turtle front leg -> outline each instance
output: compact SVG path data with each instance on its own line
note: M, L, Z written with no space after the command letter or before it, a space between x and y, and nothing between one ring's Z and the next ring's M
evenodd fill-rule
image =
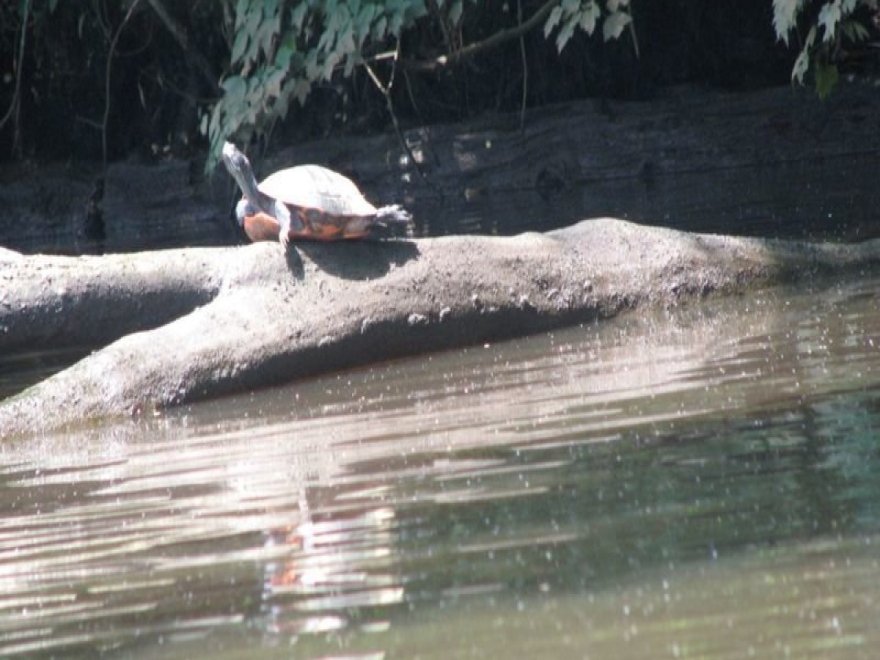
M282 203L276 202L276 217L279 223L279 233L278 237L282 248L286 251L290 242L289 235L291 227L291 217L288 208Z

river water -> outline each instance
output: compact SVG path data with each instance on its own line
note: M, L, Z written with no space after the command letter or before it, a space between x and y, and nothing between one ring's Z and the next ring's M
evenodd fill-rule
M880 636L880 279L767 291L741 298L626 316L615 321L384 364L182 409L149 420L117 422L81 433L17 441L0 446L0 654L131 657L582 658L876 658Z

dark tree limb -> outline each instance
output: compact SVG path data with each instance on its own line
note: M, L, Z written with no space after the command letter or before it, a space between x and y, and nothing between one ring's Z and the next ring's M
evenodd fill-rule
M125 15L122 21L113 35L110 44L107 57L105 84L105 104L103 118L101 126L102 132L102 148L103 170L106 171L108 159L107 130L111 104L111 76L112 64L117 44L123 30L139 4L140 0L134 0Z
M520 116L520 131L524 131L525 125L526 107L528 88L528 64L525 43L524 33L519 35L519 42L521 58L523 80L522 85L521 105ZM522 24L522 0L517 0L517 18L518 24Z
M558 0L548 0L527 20L519 23L513 27L501 30L481 41L469 44L453 52L427 60L412 60L404 59L400 60L401 67L410 71L433 72L458 64L462 61L477 54L497 47L506 42L519 38L533 29L548 17L554 6L558 5Z
M364 62L364 66L370 78L378 90L383 95L396 134L401 147L405 152L418 173L423 182L427 183L427 179L420 165L405 138L400 127L393 104L391 92L395 81L400 48L399 40L392 61L392 68L387 85L383 84L368 62Z
M18 55L16 65L15 85L11 102L7 112L0 121L0 130L11 117L13 120L13 138L12 145L14 153L20 150L20 131L19 122L21 102L21 80L26 42L27 26L31 4L29 0L25 0L23 5L21 31Z

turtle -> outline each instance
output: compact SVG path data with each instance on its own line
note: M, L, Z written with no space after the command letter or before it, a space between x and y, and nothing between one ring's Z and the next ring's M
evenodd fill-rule
M377 227L410 226L411 216L405 209L396 204L377 208L367 201L355 183L348 178L330 169L317 165L301 165L276 171L258 184L248 159L235 145L227 141L222 148L222 159L227 169L243 193L242 199L237 203L235 212L239 224L251 241L279 240L285 250L291 239L306 239L324 241L368 238Z

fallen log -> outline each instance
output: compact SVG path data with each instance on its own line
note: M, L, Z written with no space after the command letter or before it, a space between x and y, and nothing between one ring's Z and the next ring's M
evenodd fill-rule
M200 249L183 249L124 255L70 257L41 255L23 256L8 250L0 250L0 351L103 344L128 333L161 325L210 301L217 295L222 277L215 263L224 256L222 250Z
M642 305L668 305L823 274L865 271L880 265L880 239L854 244L819 244L684 233L607 218L590 220L546 234L528 233L509 238L466 236L400 241L297 245L285 254L275 242L238 247L76 258L34 256L0 260L0 350L26 346L80 341L90 333L116 340L63 371L0 403L0 436L48 432L105 416L142 414L176 405L385 359L537 332L565 325L607 318Z

